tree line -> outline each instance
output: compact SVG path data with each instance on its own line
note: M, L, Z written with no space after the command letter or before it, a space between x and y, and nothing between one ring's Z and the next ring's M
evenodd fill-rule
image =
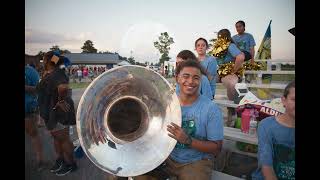
M104 51L98 51L94 46L93 42L90 40L86 40L81 48L82 50L81 54L82 53L91 53L112 54L118 54L120 60L124 60L134 65L148 66L149 65L154 66L159 66L165 61L169 61L170 59L169 55L170 45L174 43L173 38L169 36L170 35L166 32L162 32L158 38L159 40L155 42L154 43L154 47L160 51L161 56L158 63L153 64L146 61L143 63L141 63L135 60L132 56L128 58L120 55L116 52ZM67 54L72 52L66 49L62 49L57 45L53 45L50 49L50 51L57 51L61 54ZM37 55L40 55L42 58L45 53L46 52L39 51Z

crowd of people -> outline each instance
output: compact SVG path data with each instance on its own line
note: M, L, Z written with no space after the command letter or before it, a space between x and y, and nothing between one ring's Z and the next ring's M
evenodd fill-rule
M173 123L167 126L168 136L178 141L176 146L161 167L140 176L134 177L134 179L162 179L158 175L170 177L174 176L180 179L211 179L214 159L221 151L224 137L223 132L223 116L221 110L215 102L216 82L221 82L226 88L228 99L233 100L235 93L235 84L242 79L236 74L246 60L254 64L254 52L255 42L252 35L245 32L245 24L242 20L235 23L238 34L231 36L229 29L221 29L217 34L217 40L222 38L228 42L228 47L218 56L208 56L207 51L209 47L207 40L199 37L194 44L197 55L189 50L183 50L176 55L177 66L175 70L176 90L180 104L182 117L182 123L181 127ZM40 76L29 66L25 67L26 85L26 132L30 135L36 152L39 169L41 169L43 158L41 142L38 136L34 118L39 108L41 117L44 121L54 140L54 145L57 156L55 165L49 170L59 176L64 175L77 169L72 153L72 145L69 135L69 126L75 124L75 115L73 102L68 92L68 85L69 79L64 70L62 58L51 51L44 55L45 72L41 80L37 85ZM258 170L252 175L252 179L295 179L295 163L294 154L295 143L294 139L295 133L295 82L293 81L285 88L282 101L286 109L285 113L276 117L272 116L262 120L258 127L259 148L258 153ZM95 75L103 70L89 68L75 68L70 70L72 77L76 74L80 81L87 74ZM219 66L230 62L234 63L232 71L221 78L217 72Z
M80 66L76 66L68 69L68 72L69 74L72 78L74 83L78 81L76 81L77 78L79 83L80 83L82 79L86 79L89 78L92 82L93 80L93 79L101 74L107 70L106 67L92 67Z

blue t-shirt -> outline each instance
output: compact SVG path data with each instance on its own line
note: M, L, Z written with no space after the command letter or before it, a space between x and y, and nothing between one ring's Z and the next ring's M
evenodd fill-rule
M25 85L31 86L35 86L38 84L39 80L39 75L37 71L32 67L27 65L26 67L25 65ZM33 94L25 92L25 113L30 113L35 111L38 105L37 100L37 96Z
M237 46L233 43L229 43L231 44L229 45L228 50L225 56L221 58L217 59L217 61L218 65L230 62L235 60L235 57L241 53L241 52Z
M181 106L182 118L182 124L181 126L185 131L188 134L192 137L199 140L205 140L214 141L223 140L223 123L222 114L220 109L215 103L204 96L200 95L196 101L192 105L188 106ZM197 161L203 158L209 158L213 155L196 150L178 142L175 147L170 156L173 160L179 163L189 163Z
M245 51L250 52L250 48L255 46L256 44L252 35L248 33L244 33L241 35L237 34L232 37L233 40L240 50L244 50Z
M258 132L258 169L252 174L252 178L257 180L264 179L261 170L262 165L273 167L273 168L278 179L295 179L295 128L290 128L283 125L276 121L275 117L271 116L264 119L259 124L257 132Z
M209 80L211 89L213 96L215 95L216 85L217 66L217 62L215 57L211 56L206 56L206 58L202 61L200 62L205 71L207 72L209 76L208 79L211 78L211 80Z
M199 94L204 95L204 96L209 98L211 101L213 96L210 85L208 78L204 75L202 75L201 78L200 86L198 90ZM179 95L180 93L180 89L179 84L176 84L176 94Z

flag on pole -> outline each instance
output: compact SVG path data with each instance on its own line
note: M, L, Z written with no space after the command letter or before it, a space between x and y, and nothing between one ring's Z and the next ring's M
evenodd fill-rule
M270 20L269 24L266 31L263 39L261 43L257 53L255 59L264 60L271 59L271 24L272 20ZM270 89L258 89L257 92L258 98L265 99L270 99L271 93ZM271 83L272 75L270 74L263 74L261 78L263 83ZM267 70L267 62L263 62L264 70ZM268 70L271 70L271 66L270 69Z
M265 33L264 37L261 43L257 53L255 59L261 59L259 60L267 59L271 59L271 24L272 20L270 20L267 30Z

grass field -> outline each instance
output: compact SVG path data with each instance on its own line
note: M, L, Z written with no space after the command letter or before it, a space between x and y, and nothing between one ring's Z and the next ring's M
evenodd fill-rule
M279 75L275 74L273 75L272 76L272 81L291 81L295 79L295 75L293 74L283 75Z
M85 88L91 83L89 82L84 82L78 83L70 82L69 85L71 89Z

